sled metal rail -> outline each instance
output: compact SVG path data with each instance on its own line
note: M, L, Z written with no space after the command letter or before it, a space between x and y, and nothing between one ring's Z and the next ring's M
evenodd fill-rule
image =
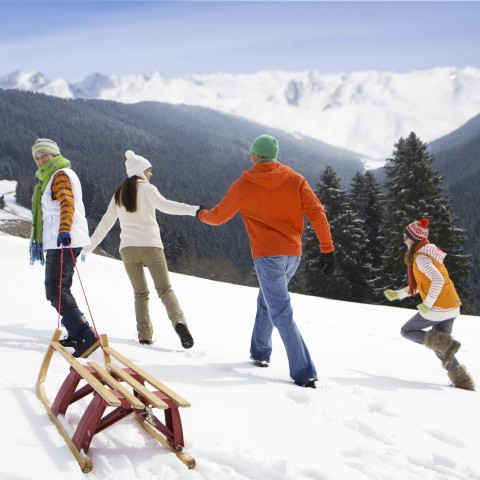
M87 455L93 436L124 418L133 415L143 428L155 439L173 453L189 468L195 468L195 461L184 449L183 429L179 409L192 406L189 402L108 345L107 335L101 335L101 342L104 353L105 368L90 360L84 365L70 354L59 342L62 332L58 328L54 333L40 368L36 388L37 395L44 405L50 418L74 455L82 471L88 474L93 468L93 463ZM71 365L68 374L59 390L52 405L46 395L45 382L52 356L56 351ZM90 402L81 417L74 434L70 436L58 416L66 416L68 407L79 400L91 396ZM155 417L153 409L162 410L164 415L163 421ZM112 362L112 357L121 363L124 367ZM103 414L108 408L110 413Z

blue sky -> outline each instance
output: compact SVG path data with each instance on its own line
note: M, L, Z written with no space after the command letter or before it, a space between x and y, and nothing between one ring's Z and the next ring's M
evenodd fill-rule
M171 78L192 74L205 74L218 72L253 73L262 70L316 70L326 73L372 70L402 72L448 66L462 68L466 66L480 67L480 2L349 1L269 2L246 1L242 2L82 1L0 1L0 76L17 70L42 72L49 78L64 77L73 81L95 72L120 75L159 71Z

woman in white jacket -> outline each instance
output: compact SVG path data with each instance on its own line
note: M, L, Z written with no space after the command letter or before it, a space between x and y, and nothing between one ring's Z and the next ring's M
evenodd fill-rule
M91 253L103 239L118 219L121 227L120 240L120 254L134 291L136 319L139 343L148 345L152 343L153 327L150 318L148 304L149 291L143 268L147 267L152 277L158 295L166 309L169 318L184 348L191 348L194 343L182 310L171 285L159 227L155 215L156 210L169 214L195 216L199 207L168 200L160 194L157 188L149 183L152 174L150 161L130 151L125 152L127 177L117 190L111 200L107 210L97 227L91 238L91 245L84 248L82 254Z

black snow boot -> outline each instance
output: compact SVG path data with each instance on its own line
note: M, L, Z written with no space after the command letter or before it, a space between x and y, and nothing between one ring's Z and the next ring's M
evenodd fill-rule
M175 325L175 330L179 337L181 341L182 345L185 349L188 349L192 347L194 343L193 338L186 324L180 322Z
M94 330L89 325L82 312L76 307L65 314L62 319L62 324L67 330L69 336L73 338L74 342L74 351L73 356L77 358L86 358L99 346L99 342Z
M66 335L64 338L59 340L59 343L64 347L72 347L74 348L76 343L73 337L69 335Z
M76 339L75 350L73 354L74 357L86 358L94 351L99 347L99 342L95 332L89 325L83 316L84 321L87 323L87 328L81 331L80 335Z

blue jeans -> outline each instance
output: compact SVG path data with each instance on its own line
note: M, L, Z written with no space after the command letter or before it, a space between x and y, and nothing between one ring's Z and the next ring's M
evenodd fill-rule
M272 343L271 339L273 327L277 328L285 347L289 363L290 375L297 385L303 385L311 379L317 379L316 370L307 348L293 318L293 312L288 291L288 284L295 273L300 262L300 257L284 256L254 258L254 263L260 287L257 303L257 312L251 340L251 356L255 359L269 362L272 350Z

